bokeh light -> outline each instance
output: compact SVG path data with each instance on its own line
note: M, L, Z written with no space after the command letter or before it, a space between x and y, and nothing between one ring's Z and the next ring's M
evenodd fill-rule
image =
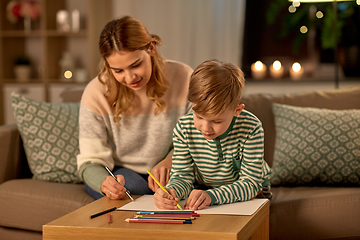
M275 70L279 70L281 67L281 62L279 60L275 60L273 63L273 67Z
M69 70L68 70L64 72L64 76L67 80L68 79L72 78L72 74L73 75L71 71Z
M256 61L255 64L255 69L258 70L258 71L263 69L263 67L264 67L262 62L260 61Z
M298 0L294 0L292 4L294 7L299 7L300 5L300 1Z
M288 9L289 12L291 13L295 13L296 11L296 7L295 7L292 5L290 5Z
M319 11L316 12L316 17L319 19L323 18L324 16L323 12Z
M301 69L301 65L297 62L295 62L292 66L293 71L295 72L299 72Z
M308 32L308 28L306 26L302 26L301 28L300 26L300 32L304 34Z

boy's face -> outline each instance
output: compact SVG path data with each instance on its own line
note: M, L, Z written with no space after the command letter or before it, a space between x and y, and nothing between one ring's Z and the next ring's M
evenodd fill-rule
M209 140L215 139L217 137L221 135L227 130L231 123L234 116L238 116L244 108L246 106L243 104L241 104L237 106L235 110L229 108L217 117L208 117L202 116L193 110L193 116L194 124L198 131L200 131L205 138Z

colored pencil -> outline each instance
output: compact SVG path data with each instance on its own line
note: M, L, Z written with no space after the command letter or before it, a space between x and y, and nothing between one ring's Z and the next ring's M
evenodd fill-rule
M140 219L128 218L124 220L129 223L154 223L171 224L192 224L192 221L190 220L180 220L162 219Z
M170 194L161 184L151 173L148 169L147 172L151 177L159 186L163 191L170 195ZM176 205L180 210L183 210L181 207L177 202Z
M154 217L181 217L185 218L192 217L200 217L200 214L138 214L134 216Z
M107 210L105 210L101 212L94 214L89 217L91 219L102 215L108 213L117 209L117 207L112 207L114 208L111 208Z
M112 214L108 213L107 218L108 223L110 224L111 222L111 215Z
M117 178L116 177L106 165L105 168L112 177L118 182ZM131 195L130 195L128 191L125 192L129 198L133 201L135 201Z
M134 218L149 219L167 219L184 220L193 220L196 218L194 217L178 217L160 216L162 217L153 215L152 216L136 215L135 214Z
M176 210L174 211L141 211L136 213L139 214L196 214L195 211L190 210L186 210L180 211Z

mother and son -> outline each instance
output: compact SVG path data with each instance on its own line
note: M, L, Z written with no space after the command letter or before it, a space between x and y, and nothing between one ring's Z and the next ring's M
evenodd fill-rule
M142 23L132 17L126 16L107 23L101 33L99 41L99 49L104 65L98 76L89 83L84 91L81 101L79 121L79 141L80 153L77 157L79 175L84 181L88 193L96 199L105 195L110 199L124 199L127 191L134 195L153 194L156 206L162 209L175 209L177 201L187 198L185 209L199 210L214 204L223 204L249 200L258 196L271 198L269 175L271 170L263 158L264 136L262 125L258 118L246 110L241 102L241 96L245 81L243 72L235 64L213 60L208 60L199 65L194 71L188 65L178 62L165 60L157 50L157 46L161 44L160 36L150 34ZM165 193L146 172L148 168L170 194ZM110 168L117 179L110 176L105 168Z

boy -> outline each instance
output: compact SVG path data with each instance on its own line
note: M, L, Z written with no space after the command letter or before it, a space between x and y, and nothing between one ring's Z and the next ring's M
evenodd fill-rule
M193 112L181 117L173 132L174 151L169 183L165 187L169 190L170 196L160 189L155 192L154 201L158 208L165 209L176 209L176 202L180 199L188 198L184 209L199 210L214 204L223 204L249 200L255 197L260 193L266 197L271 197L269 176L271 170L263 158L263 148L264 134L260 120L250 112L244 110L245 104L240 104L241 96L245 81L242 71L232 63L221 62L217 60L210 60L203 63L197 67L191 76L188 99L193 105ZM200 185L201 189L195 188L196 183Z

